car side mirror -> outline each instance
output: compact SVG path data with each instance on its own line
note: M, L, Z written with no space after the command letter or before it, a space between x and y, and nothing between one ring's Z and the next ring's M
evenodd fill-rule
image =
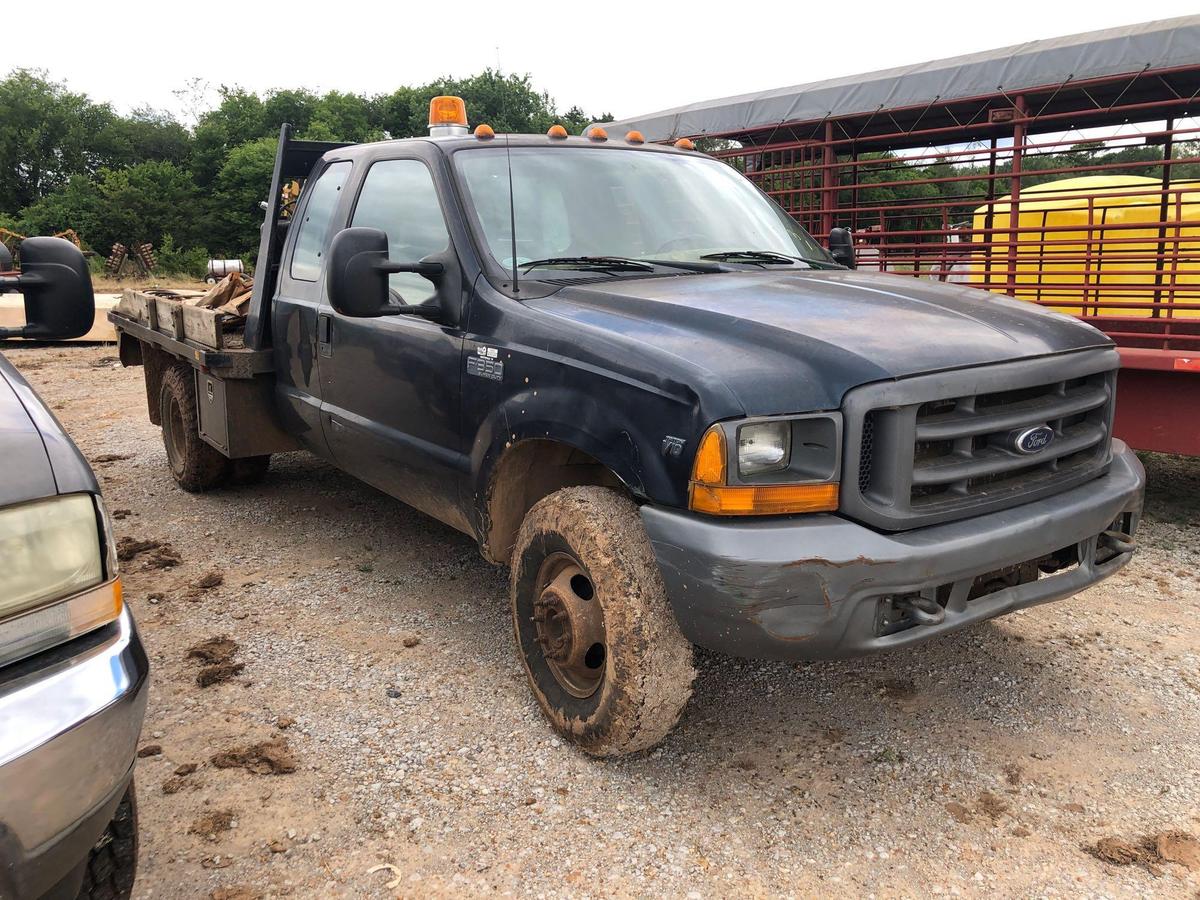
M87 264L80 250L71 243L61 238L33 237L24 239L20 246L21 268L19 274L0 275L0 292L20 292L24 299L26 325L0 329L0 339L17 337L36 340L65 340L83 336L93 327L95 312L94 294ZM11 254L6 263L0 262L0 269L11 267Z
M445 270L443 263L432 261L421 261L409 264L392 262L388 257L388 238L383 230L364 227L352 227L343 230L334 237L329 252L328 296L334 309L343 315L354 317L375 317L408 313L409 309L392 304L388 284L388 275L397 272L413 272L428 277L440 276Z
M829 251L835 262L850 269L856 269L855 253L851 234L848 229L838 227L830 229L829 238Z

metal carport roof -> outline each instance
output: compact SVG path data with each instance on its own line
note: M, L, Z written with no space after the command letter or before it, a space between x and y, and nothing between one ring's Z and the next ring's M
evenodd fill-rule
M983 52L771 90L706 101L604 124L615 133L628 129L640 130L649 141L665 141L684 136L718 135L732 137L783 124L865 114L1003 93L1010 95L1025 88L1079 82L1090 79L1200 64L1200 15L1163 20L1031 42Z

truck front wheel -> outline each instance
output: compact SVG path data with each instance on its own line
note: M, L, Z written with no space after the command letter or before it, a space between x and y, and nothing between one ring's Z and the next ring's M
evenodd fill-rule
M224 484L230 476L231 465L228 459L202 439L199 434L193 371L188 365L174 364L163 373L160 391L160 417L165 448L171 473L180 487L190 492L202 492Z
M78 900L125 900L131 896L137 869L138 847L138 824L135 785L131 782L105 831L89 853Z
M676 623L635 504L608 488L585 486L562 489L535 504L523 521L513 552L511 580L511 608L520 655L535 697L554 728L564 737L595 756L631 753L654 746L675 726L689 698L695 673L691 647Z

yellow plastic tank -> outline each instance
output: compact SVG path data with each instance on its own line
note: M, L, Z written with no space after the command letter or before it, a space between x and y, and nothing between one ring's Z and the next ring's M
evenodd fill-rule
M1173 182L1168 190L1166 216L1162 215L1161 179L1124 175L1099 175L1056 180L1025 189L1020 193L1014 295L1066 313L1083 316L1151 317L1157 296L1160 316L1200 318L1200 310L1167 309L1162 306L1170 299L1172 283L1176 303L1200 303L1200 182ZM969 278L971 285L1004 292L1007 281L1010 202L1007 198L975 209L972 223L974 243L988 243L987 227L993 229L989 271L988 256L980 250L972 254ZM1163 270L1156 284L1156 256L1160 251L1160 224L1166 221Z

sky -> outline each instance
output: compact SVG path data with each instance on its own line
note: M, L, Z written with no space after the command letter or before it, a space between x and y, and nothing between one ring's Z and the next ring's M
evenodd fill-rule
M188 105L175 94L197 78L213 97L217 85L236 85L262 93L274 87L349 91L371 95L448 76L468 76L489 67L532 76L535 87L549 92L562 111L576 104L590 114L610 113L622 118L707 99L985 50L1037 39L1195 13L1197 0L1161 0L1145 5L1105 0L909 3L873 0L736 4L612 0L508 3L459 0L454 3L333 3L292 0L286 4L221 0L198 2L128 0L100 9L95 3L61 0L46 7L46 23L28 22L7 34L1 69L34 68L124 112L147 105L187 119ZM22 4L22 17L37 8Z

